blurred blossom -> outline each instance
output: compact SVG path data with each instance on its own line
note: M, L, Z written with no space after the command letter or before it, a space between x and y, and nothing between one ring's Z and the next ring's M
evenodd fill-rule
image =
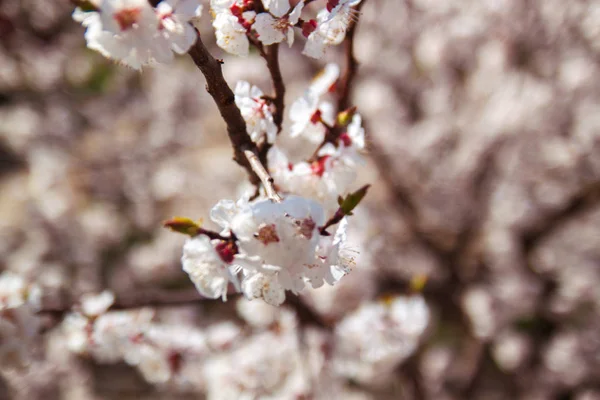
M347 316L336 326L335 333L334 364L338 373L366 384L376 384L386 380L396 367L416 350L420 337L424 332L429 322L429 310L423 298L419 296L389 298L376 303L364 303L355 311Z

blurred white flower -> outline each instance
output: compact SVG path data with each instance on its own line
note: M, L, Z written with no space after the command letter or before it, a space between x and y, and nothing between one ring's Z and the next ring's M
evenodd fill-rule
M397 366L414 352L417 347L419 339L429 322L429 309L421 296L399 297L401 296L374 303L365 303L357 310L345 318L336 326L335 333L334 366L339 374L363 383L376 384L387 379Z
M184 246L182 261L183 269L194 283L200 294L209 298L217 298L222 297L224 301L227 296L227 290L229 282L237 283L235 276L237 267L233 264L231 264L234 260L234 250L231 243L218 240L211 240L207 237L201 235L187 240Z
M236 303L236 308L238 315L254 328L265 328L274 323L278 317L280 308L275 307L259 299L251 300L244 298L240 298Z
M3 272L0 276L0 365L8 367L19 367L27 364L29 350L38 334L41 322L35 312L41 308L41 290L36 284L28 283L20 276L10 272Z
M327 102L320 102L320 98L318 94L309 89L303 96L299 98L290 105L289 116L292 123L290 130L290 137L296 137L301 136L313 143L317 144L322 142L327 129L326 124L331 127L335 121L333 105Z
M235 91L235 101L246 123L247 131L253 141L256 143L264 136L268 143L274 143L277 133L277 127L273 121L272 106L268 101L263 98L264 93L259 88L244 81L239 81L236 86Z
M115 297L113 293L107 290L106 290L101 293L96 295L94 294L86 294L82 296L80 300L81 304L82 311L86 316L91 317L96 317L106 312L112 305L114 303Z
M349 25L355 17L354 12L349 8L361 2L354 0L352 1L338 1L336 6L329 11L325 9L318 13L314 29L308 36L303 52L307 56L318 59L324 56L325 51L328 46L340 44L344 40Z

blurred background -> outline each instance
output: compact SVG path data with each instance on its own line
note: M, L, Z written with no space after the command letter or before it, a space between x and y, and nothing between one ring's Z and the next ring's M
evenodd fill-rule
M369 152L359 181L373 184L351 227L351 244L358 253L353 273L341 282L341 288L312 290L293 301L334 325L362 304L406 292L416 277L427 276L423 294L431 316L418 347L394 368L393 375L382 384L370 385L348 379L343 384L351 390L332 398L381 399L600 399L600 3L593 0L365 0L354 45L360 66L352 97L366 123ZM187 56L170 65L136 72L108 61L85 47L84 29L71 19L72 6L65 0L0 0L0 270L14 271L47 287L77 295L109 288L118 293L153 290L188 291L192 286L179 264L184 238L164 229L161 222L178 214L208 221L208 211L220 198L235 198L245 174L233 161L222 120L204 88L204 79ZM28 369L0 374L0 399L197 399L204 391L152 385L126 364L106 364L62 353L54 343L60 334L51 332ZM282 46L281 60L289 105L327 61L343 62L342 45L317 62L300 55L299 43L291 49ZM209 301L157 310L159 320L173 324L186 323L201 327L235 317L235 301ZM242 78L270 92L270 82L264 62L256 53L245 59L225 56L215 45L206 7L204 39L224 62L224 73L231 85Z

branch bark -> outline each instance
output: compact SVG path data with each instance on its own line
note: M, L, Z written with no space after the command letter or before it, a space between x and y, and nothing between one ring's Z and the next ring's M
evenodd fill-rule
M359 16L355 21L351 23L348 29L345 40L345 54L346 66L345 71L340 80L340 83L337 89L338 99L338 111L342 111L350 107L351 99L351 92L354 80L358 71L359 64L354 53L354 40ZM364 0L353 8L358 16L365 2Z
M260 179L251 166L248 159L244 153L245 149L254 152L258 150L255 144L251 139L246 130L246 124L239 109L235 103L235 97L233 92L223 77L221 65L222 61L214 58L205 46L202 41L198 32L196 42L189 51L189 54L206 79L206 89L215 102L224 121L226 122L228 135L234 151L234 155L233 159L248 172L250 180L255 185L259 183Z
M259 159L256 153L249 150L245 150L244 153L256 175L259 177L265 189L268 198L275 202L281 202L282 200L273 186L274 180L268 173Z

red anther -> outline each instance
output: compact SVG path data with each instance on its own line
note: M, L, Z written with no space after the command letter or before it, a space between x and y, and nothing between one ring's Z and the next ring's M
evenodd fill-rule
M338 80L334 81L328 89L328 92L331 93L335 93L337 90L337 86Z
M183 363L183 357L181 353L177 351L173 350L169 351L167 358L168 362L168 363L172 372L176 374L180 371Z
M290 161L288 164L288 170L291 171L293 170L293 165Z
M352 140L346 131L345 133L341 134L339 138L342 143L347 147L351 146L353 142L352 141Z
M325 170L325 165L326 161L331 157L328 155L321 157L317 160L313 162L312 161L311 168L312 173L320 177L324 174Z
M327 5L326 7L328 12L330 12L339 4L339 0L328 0Z
M310 119L311 123L316 124L319 122L321 122L321 118L322 114L320 110L318 108L313 114Z
M239 19L242 17L243 9L239 5L235 4L233 4L230 8L231 13Z
M313 19L312 19L308 21L307 21L302 24L302 33L304 37L308 37L311 33L315 31L317 27L317 21Z

